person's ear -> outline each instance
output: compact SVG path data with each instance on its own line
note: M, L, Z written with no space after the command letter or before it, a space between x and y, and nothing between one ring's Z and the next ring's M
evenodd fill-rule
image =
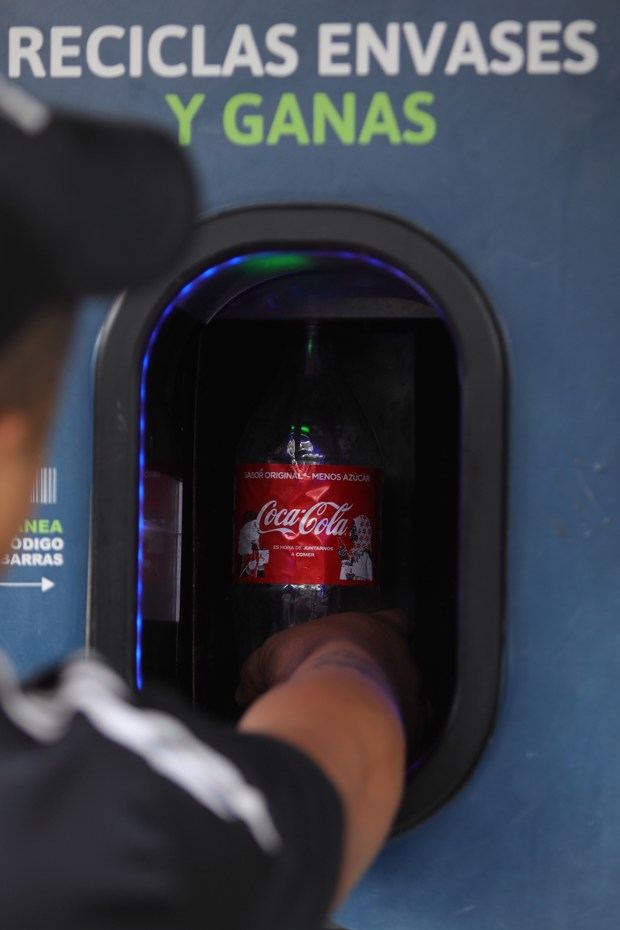
M30 508L30 498L40 460L41 451L38 445L36 424L25 412L11 410L0 413L0 553L5 554L20 525L27 516Z

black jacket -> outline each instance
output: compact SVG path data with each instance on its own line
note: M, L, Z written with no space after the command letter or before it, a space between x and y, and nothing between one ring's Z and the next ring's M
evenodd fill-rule
M101 663L76 658L30 688L21 690L4 664L0 676L0 924L6 930L235 930L317 930L333 894L340 858L342 811L335 791L315 765L300 752L276 740L236 732L198 717L170 696L145 703L132 697L121 680Z

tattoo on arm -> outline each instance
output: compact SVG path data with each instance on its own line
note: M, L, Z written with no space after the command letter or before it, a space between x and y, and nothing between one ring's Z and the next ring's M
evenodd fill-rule
M315 668L336 668L354 670L368 679L385 691L388 686L387 680L384 674L375 662L370 659L364 659L355 650L339 649L334 649L308 661L308 667Z

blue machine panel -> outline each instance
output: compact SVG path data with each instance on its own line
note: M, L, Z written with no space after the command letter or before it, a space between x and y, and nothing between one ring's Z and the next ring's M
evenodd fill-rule
M427 230L455 252L480 282L495 310L507 345L510 375L506 646L503 690L495 732L472 778L446 807L415 830L392 841L338 918L352 930L616 930L620 913L620 716L617 711L620 592L620 349L618 231L620 208L619 8L615 0L520 0L453 0L349 4L323 1L294 5L186 0L94 4L5 0L0 11L0 70L50 103L154 121L178 134L197 168L204 212L264 203L337 202L392 212ZM16 560L3 582L40 586L1 588L0 640L24 675L83 643L87 565L92 409L90 373L94 344L110 301L90 303L79 327L48 465L57 469L57 503L39 505L40 524L25 531L13 553L46 552L22 539L63 538L63 565Z

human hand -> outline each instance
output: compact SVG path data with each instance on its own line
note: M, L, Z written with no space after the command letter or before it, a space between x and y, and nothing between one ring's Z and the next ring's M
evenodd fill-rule
M424 725L425 714L420 696L420 680L407 640L412 628L405 614L398 610L382 610L371 614L352 612L332 615L295 626L272 636L246 660L242 668L240 682L236 697L239 704L245 708L266 691L289 680L292 676L318 666L354 670L374 680L376 684L389 691L398 704L410 745L418 744Z

